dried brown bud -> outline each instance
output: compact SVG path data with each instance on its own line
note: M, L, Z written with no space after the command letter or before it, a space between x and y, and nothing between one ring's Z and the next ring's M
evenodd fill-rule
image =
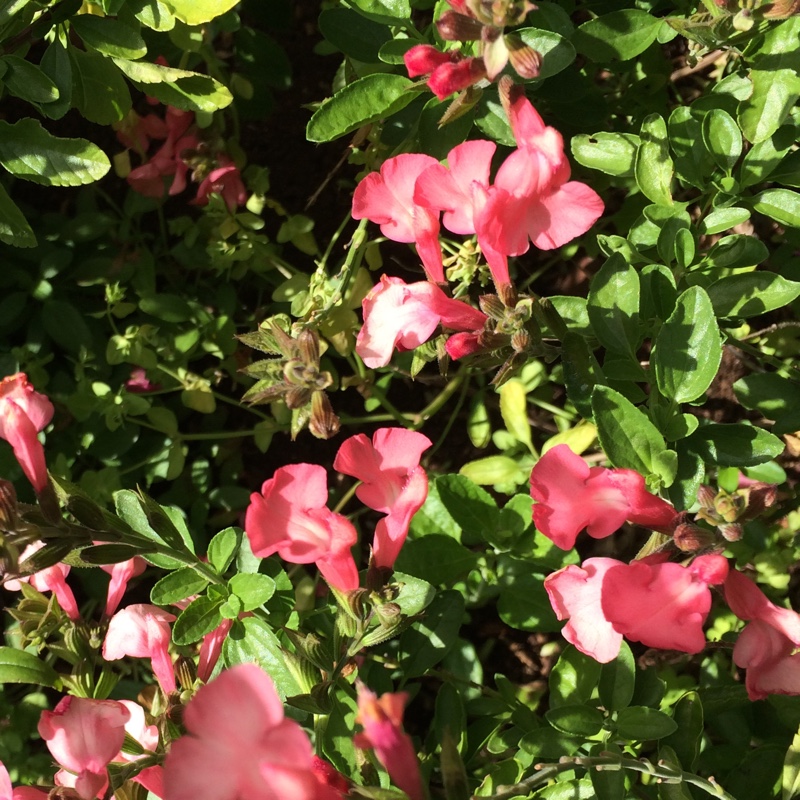
M480 39L483 26L479 21L468 16L459 13L455 11L449 10L444 13L436 23L439 35L443 40L450 41L472 41Z
M311 391L304 387L292 387L285 393L284 400L289 409L294 410L299 409L306 405L311 399Z
M532 79L538 77L540 70L542 58L540 53L524 43L520 37L515 34L506 34L505 41L508 51L508 58L512 66L517 73L521 77L525 79Z
M310 431L315 437L323 439L328 439L335 435L340 430L340 420L333 410L327 395L324 391L315 391L311 397L312 408L308 426Z
M774 505L777 499L777 485L764 483L759 482L752 485L743 490L746 496L746 510L744 516L748 519L753 519L766 509Z
M498 321L503 319L505 315L505 307L503 303L497 295L484 295L479 298L479 305L481 310L489 317Z
M793 15L800 13L800 0L777 0L768 6L764 13L764 17L774 19L785 19Z
M511 335L511 347L517 352L523 352L527 350L531 342L531 338L526 331L518 331Z
M320 355L318 334L314 331L305 328L299 335L296 340L300 357L304 364L308 366L318 366Z
M743 533L743 529L741 525L737 523L733 523L720 526L718 530L725 540L731 542L739 541L742 537Z
M673 534L673 540L675 544L681 551L689 553L695 553L703 550L714 544L715 537L713 532L699 527L690 523L682 523L677 526Z
M501 284L497 287L499 296L501 300L507 307L512 308L516 306L518 298L517 292L513 285L509 283L510 284Z
M192 689L197 677L197 670L193 660L184 656L180 656L175 663L174 671L181 688L185 690Z
M714 503L717 493L713 487L701 484L698 490L697 497L698 503L705 509L710 510L714 510Z

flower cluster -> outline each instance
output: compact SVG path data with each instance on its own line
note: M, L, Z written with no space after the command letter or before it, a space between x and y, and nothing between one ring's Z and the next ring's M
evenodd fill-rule
M166 191L170 197L185 191L189 180L199 185L192 204L207 205L210 195L217 194L222 198L231 213L246 202L247 194L238 168L226 152L212 147L203 139L194 121L194 113L167 106L163 119L152 113L142 117L132 111L117 131L117 135L122 144L137 151L144 160L143 164L127 173L127 181L134 190L145 196L162 199ZM161 146L148 157L151 140L162 141Z
M328 509L327 471L319 465L302 463L279 468L263 485L260 493L253 493L245 518L245 530L255 556L264 557L277 553L287 562L301 564L315 563L323 576L333 588L343 592L353 591L359 587L358 571L351 549L357 540L356 530L347 518ZM411 518L424 502L427 495L427 478L419 463L422 452L432 444L423 434L399 428L384 428L377 431L370 442L363 434L350 437L341 445L334 463L334 469L363 481L356 491L359 498L366 506L387 515L376 526L373 548L374 564L379 567L392 567L406 537Z
M746 687L751 700L762 699L769 694L799 694L800 686L800 614L774 605L750 579L732 567L714 543L713 534L690 524L670 504L647 491L642 476L631 470L590 467L566 445L558 445L544 454L531 471L531 494L535 502L533 516L537 529L564 550L573 547L582 528L595 539L610 536L626 521L673 536L657 551L628 563L613 558L591 557L579 565L566 566L545 578L545 588L558 619L568 620L563 630L564 637L582 652L605 664L618 655L623 638L656 648L699 654L707 644L703 628L712 604L711 586L721 586L731 611L747 624L738 637L733 653L734 663L747 670ZM688 550L685 528L697 529L691 539L701 546ZM766 493L756 488L757 502Z

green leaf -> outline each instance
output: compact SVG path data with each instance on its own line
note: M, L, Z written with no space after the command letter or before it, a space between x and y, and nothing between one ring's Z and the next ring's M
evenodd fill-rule
M598 430L598 437L603 449L615 467L634 469L646 476L656 471L656 457L667 449L661 435L647 416L618 392L606 386L596 386L592 393L592 405L594 420Z
M673 172L673 162L669 155L669 141L666 124L659 114L651 114L643 121L640 132L640 143L635 164L635 173L636 181L643 194L654 203L660 205L672 205L671 184Z
M57 345L73 355L78 356L82 350L91 350L92 342L92 337L83 315L70 303L64 300L48 299L42 306L42 322L44 329Z
M556 708L552 708L545 713L546 720L552 727L561 732L571 735L587 737L594 736L602 730L604 719L603 714L597 709L582 705L566 705Z
M397 25L399 20L409 21L411 16L411 8L409 0L353 0L353 4L364 13L368 17L377 21L392 25Z
M556 618L544 587L544 574L537 570L529 561L503 556L500 562L502 566L501 580L502 586L497 605L499 615L506 624L518 630L547 631L558 631L561 625Z
M43 114L52 119L61 119L72 106L72 89L73 85L72 66L67 49L56 39L47 48L41 60L40 65L42 72L54 83L58 90L58 99L41 105L41 110Z
M79 556L81 561L87 564L102 565L116 564L130 559L142 553L143 549L133 545L118 543L120 544L102 544L86 547L81 550Z
M174 16L167 5L160 0L128 0L127 5L133 12L136 18L144 25L152 30L165 32L174 29L176 21Z
M748 209L739 207L730 207L724 208L716 209L702 219L699 225L699 232L704 235L711 235L723 232L732 228L746 221L750 218L750 212Z
M349 57L367 63L373 63L379 61L379 52L385 43L392 40L392 34L387 26L372 21L351 9L340 6L323 10L320 14L318 20L319 31L329 43Z
M99 148L84 139L54 137L44 129L38 121L28 118L12 124L0 120L0 163L13 175L45 186L73 186L95 182L106 174L111 166L109 160Z
M617 734L626 739L643 741L662 738L668 736L677 730L677 723L665 713L651 708L640 706L633 706L622 709L619 713L617 719Z
M276 582L268 576L260 573L252 573L250 574L239 574L232 577L228 584L231 593L240 599L242 603L242 611L251 611L263 605L274 595L276 588Z
M34 232L18 207L9 196L4 187L0 184L0 241L16 247L36 247L37 241Z
M702 702L697 692L691 691L683 695L673 708L672 715L678 727L674 733L665 738L662 744L673 748L680 763L690 770L694 769L695 762L699 754L704 732L704 718Z
M690 402L698 398L707 390L717 373L722 358L722 346L714 306L706 293L701 287L691 287L679 296L674 311L662 326L655 340L651 363L654 369L658 387L662 395L679 403Z
M778 129L772 136L752 146L746 154L742 162L738 179L739 187L743 189L764 182L779 166L784 157L792 147L796 134L796 130L794 124L787 124Z
M584 23L575 31L572 41L577 50L597 62L615 60L628 60L643 52L655 39L663 21L641 10L635 9L624 9L606 14Z
M582 653L570 644L565 648L551 672L548 679L549 697L549 705L551 709L567 705L582 705L590 699L600 677L601 665L591 657Z
M307 138L313 142L323 142L330 141L353 131L370 122L387 117L403 108L414 99L415 93L407 90L414 84L408 79L397 74L375 73L360 79L346 86L325 102L312 116L307 127Z
M536 80L543 80L557 74L572 64L576 57L575 49L568 39L553 31L536 28L519 28L514 31L525 43L540 54L541 58L539 73Z
M714 159L718 167L729 174L741 155L742 151L742 136L737 122L725 111L717 107L707 112L702 122L702 133L704 144Z
M151 602L156 605L172 605L193 595L204 591L208 585L208 579L190 567L184 567L168 574L158 580L151 590L150 597Z
M190 26L197 26L211 21L221 16L236 6L239 0L163 0L176 17Z
M192 306L181 296L167 293L160 293L142 296L138 304L141 310L166 322L175 323L185 322L191 319L193 314Z
M596 800L619 800L626 797L625 786L625 769L590 769L589 774L596 796ZM599 756L605 753L612 753L622 757L622 750L612 742L598 742L591 748L590 756Z
M774 188L763 191L754 198L753 208L757 211L786 226L800 228L800 193L788 189Z
M216 628L222 621L220 609L224 602L224 598L211 598L204 595L194 600L187 608L182 611L174 623L172 633L172 640L178 646L190 644L200 640L204 636Z
M682 181L698 188L704 188L714 169L714 160L704 145L702 135L702 125L698 112L693 112L689 106L679 106L671 112L668 122L669 142L675 157L674 165L677 177Z
M527 395L525 384L519 378L512 378L501 386L499 391L501 415L508 432L521 443L532 449L531 427L528 420Z
M639 275L620 253L614 253L603 265L592 280L588 297L587 310L593 331L602 344L612 351L629 355L633 357L639 342L639 311L640 289Z
M55 670L35 655L29 652L5 646L0 646L0 685L8 683L24 683L55 688L60 687L60 679Z
M714 313L719 317L747 317L759 315L782 307L789 304L800 296L800 282L790 281L775 273L760 270L753 272L734 275L720 279L708 287L708 295L713 306Z
M147 53L147 46L138 31L134 28L116 19L108 17L101 17L90 14L83 14L71 18L71 27L83 41L85 45L107 56L129 59L139 59Z
M408 678L419 677L442 660L455 643L463 620L465 602L459 591L447 590L438 594L425 611L425 616L403 632L400 638L397 658L404 675Z
M256 662L272 679L281 699L299 694L303 691L287 665L283 650L277 637L266 622L256 617L249 617L235 623L223 645L223 658L227 668L242 663Z
M467 575L477 564L477 555L449 536L440 534L429 534L417 540L406 542L396 562L396 567L403 572L435 585L443 584L450 585Z
M109 125L124 118L132 108L129 90L119 70L115 69L111 60L94 52L84 52L72 47L68 51L71 62L73 83L72 90L72 103L86 119L101 125Z
M241 528L235 527L229 527L215 534L208 546L208 561L220 575L224 574L234 559L242 542L243 532Z
M623 641L618 656L612 661L602 665L599 684L599 696L604 707L611 711L621 711L629 706L635 690L636 666L632 652L627 642Z
M597 800L594 788L590 778L562 780L548 786L536 793L536 800Z
M636 156L640 141L639 137L633 134L629 134L606 132L599 132L592 135L581 134L574 137L571 141L571 147L574 158L583 166L601 171L607 174L619 177L629 177L633 175Z
M782 790L782 800L791 800L800 794L800 731L794 735L791 744L786 752L783 766L781 782Z
M508 456L498 455L475 460L467 463L462 466L459 473L472 482L479 485L492 485L514 483L520 483L525 480L525 476L519 465L518 461Z
M59 92L56 85L41 68L15 55L7 55L0 58L0 69L5 68L2 80L10 94L17 96L31 103L50 103L59 100Z
M594 387L605 383L605 377L602 370L585 338L578 334L570 331L563 340L562 347L562 356L565 384L569 398L581 415L587 419L593 419L591 400L592 391Z
M712 423L701 427L685 440L688 448L710 465L743 467L757 465L771 460L783 452L784 444L778 437L759 428L743 424Z
M768 258L769 252L764 243L752 236L741 234L734 234L721 238L709 251L704 258L704 265L720 269L734 269L757 265Z
M777 435L794 432L800 429L800 408L797 403L797 398L800 393L800 383L774 373L753 373L735 381L733 388L739 401L745 408L758 411L768 419L776 421L772 431Z
M393 581L399 588L399 592L394 600L400 607L405 616L415 616L424 610L430 603L436 595L436 590L430 583L405 573L395 571L393 575Z
M462 537L477 542L482 541L485 530L493 530L497 528L499 517L499 511L491 495L463 475L445 475L435 478L435 484L440 500L451 516L462 529Z

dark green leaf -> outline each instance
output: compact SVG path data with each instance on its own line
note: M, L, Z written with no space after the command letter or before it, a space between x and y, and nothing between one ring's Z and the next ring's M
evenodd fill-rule
M172 636L173 642L178 646L194 643L213 630L222 622L220 608L225 600L221 598L211 598L204 595L196 599L185 609L180 614L173 625Z
M330 141L353 131L370 122L390 116L404 107L414 99L415 94L407 90L413 85L409 79L396 74L376 73L359 79L343 88L321 106L313 115L307 126L307 138L313 142L323 142Z
M108 56L129 59L139 59L147 53L147 46L137 30L130 26L110 17L101 17L90 14L83 14L72 18L71 23L72 28L87 46Z
M665 738L662 744L673 748L680 764L689 770L693 770L695 762L699 754L704 731L704 719L702 703L697 692L691 691L683 695L675 705L673 709L672 715L678 727L674 733Z
M703 141L707 149L711 154L719 168L729 174L742 153L742 136L736 121L724 110L717 108L709 110L703 119L702 128Z
M500 617L508 625L518 630L557 631L561 626L555 616L544 586L544 574L536 570L530 562L503 556L501 578L503 582L497 606Z
M772 432L778 435L794 432L800 428L800 408L796 400L800 394L800 383L774 373L754 373L737 380L733 387L738 399L745 408L759 411L768 419L776 421Z
M617 719L617 734L626 739L643 741L662 738L668 736L677 730L678 726L672 718L662 712L651 708L639 706L633 706L622 709L619 713Z
M38 244L32 229L20 210L7 193L4 187L0 183L0 241L16 247L34 247Z
M65 115L72 105L72 66L66 48L56 39L47 48L40 62L41 69L57 87L59 94L58 100L44 104L41 108L42 113L52 119L59 119Z
M572 153L576 160L585 167L599 170L607 174L620 177L632 176L640 137L632 134L605 132L599 132L590 136L583 134L573 137L571 144Z
M627 642L623 641L618 656L612 661L602 665L599 684L600 699L604 707L611 711L621 711L629 706L635 690L636 666L631 650Z
M379 61L378 54L384 43L392 40L391 30L385 25L371 21L353 10L340 6L322 11L318 19L319 31L331 44L347 56L362 62L373 63Z
M434 482L441 502L455 522L461 527L463 540L479 542L484 540L485 531L498 528L499 511L491 495L463 475L451 475L438 476Z
M673 172L673 162L669 155L667 128L663 118L657 114L651 114L643 121L640 132L640 143L635 162L635 173L636 181L643 194L654 203L660 205L672 205L671 183Z
M411 14L411 8L409 0L354 0L353 4L368 17L377 21L393 25L397 25L399 21L406 21L410 20Z
M559 657L548 678L549 696L549 704L551 709L566 705L578 705L586 703L590 698L600 677L601 665L591 657L580 652L572 645L568 645Z
M153 604L160 605L172 605L193 595L204 591L208 585L209 580L190 567L184 567L168 574L158 580L151 590L150 599Z
M431 534L414 541L405 542L395 565L401 571L422 579L433 585L445 584L450 585L467 575L476 566L478 556L449 536L436 534Z
M713 306L714 313L719 317L747 317L759 315L782 307L789 304L800 296L800 282L790 281L775 273L764 271L756 271L722 278L708 287L708 295Z
M688 447L709 465L744 467L767 462L781 454L785 448L783 442L775 436L759 428L743 424L732 424L714 423L701 427L685 440Z
M101 125L109 125L124 118L131 109L132 104L128 88L120 72L109 59L97 53L82 51L71 47L68 52L72 69L72 103L86 119Z
M242 611L251 611L263 605L275 594L276 584L274 580L266 575L257 573L239 574L232 577L228 585L231 593L240 599L242 603Z
M24 683L56 688L60 685L60 679L55 670L35 655L29 652L5 646L0 646L0 684L13 683Z
M545 718L552 727L561 732L571 735L587 737L594 736L602 730L604 719L603 714L597 709L582 705L564 705L557 708L552 708L545 713Z
M0 58L0 66L4 67L3 82L10 93L31 103L51 103L59 99L59 91L56 85L42 69L20 57L13 55L5 55Z
M522 39L524 43L539 53L541 58L538 80L542 80L557 74L568 67L576 58L575 49L569 40L555 32L534 28L518 28L513 32Z
M750 212L747 208L733 207L715 209L701 220L699 227L700 234L709 235L724 232L746 221L750 218Z
M126 544L118 543L113 544L101 544L84 548L80 552L80 557L81 561L91 564L100 565L116 564L133 558L143 552L142 548Z
M605 377L601 368L584 337L570 331L564 339L562 345L562 354L565 384L570 400L582 416L587 419L593 419L591 400L592 392L595 386L605 384Z
M584 23L575 31L572 41L577 50L587 56L593 61L628 60L643 52L655 39L663 21L641 10L635 9L624 9L608 13Z
M620 253L614 253L603 265L592 280L588 298L587 309L593 332L606 347L615 352L633 356L639 344L639 302L640 288L639 275Z
M240 528L234 527L229 527L217 533L212 539L208 547L208 558L209 562L217 571L221 576L225 572L232 562L236 555L242 542L243 532Z

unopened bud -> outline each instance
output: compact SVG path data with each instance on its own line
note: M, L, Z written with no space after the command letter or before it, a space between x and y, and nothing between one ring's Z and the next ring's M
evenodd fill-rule
M761 483L757 483L752 485L745 490L746 496L746 517L750 519L754 518L767 508L773 506L777 499L777 486L773 484Z
M284 400L288 408L292 410L300 409L308 403L311 399L311 391L304 387L293 387L288 390L284 396Z
M497 286L498 294L501 300L507 307L512 308L516 307L518 296L515 287L509 283L504 283Z
M449 10L444 13L436 23L438 32L442 39L448 41L472 41L480 39L483 26L479 21L468 16Z
M505 306L498 296L490 294L491 295L484 295L479 298L479 305L484 314L498 321L503 319L505 315Z
M174 667L174 671L181 688L185 690L192 689L197 678L197 670L194 661L185 656L180 656L177 660Z
M508 51L508 58L512 66L519 76L525 79L532 79L539 76L542 58L540 53L524 43L518 35L514 34L506 34L505 41Z
M800 0L775 0L767 9L764 13L764 18L777 19L785 19L792 15L800 13Z
M16 492L13 484L6 480L0 479L0 530L7 531L13 531L16 529L18 520L18 504Z
M726 492L720 492L714 500L714 508L716 512L723 521L727 523L735 522L739 517L745 506L745 501L744 497L738 494L729 494Z
M704 550L713 544L715 539L713 532L699 527L690 523L682 523L677 526L673 534L673 540L675 544L682 552L691 553L695 553Z
M391 602L376 605L375 609L382 626L392 628L396 626L402 619L402 609L397 603Z
M305 328L299 335L296 340L301 359L307 366L318 366L320 355L318 334L314 331Z
M327 395L324 391L315 391L311 397L312 408L308 426L311 433L317 438L324 439L328 439L335 435L340 430L340 421L338 417L334 412Z
M525 331L518 331L511 335L511 346L515 351L520 353L524 352L529 348L531 341L529 334Z
M719 526L718 530L725 540L731 542L739 541L743 535L743 529L741 525L737 523L733 523Z
M697 497L697 501L704 509L711 510L714 508L714 502L718 492L710 486L701 484L698 490Z

